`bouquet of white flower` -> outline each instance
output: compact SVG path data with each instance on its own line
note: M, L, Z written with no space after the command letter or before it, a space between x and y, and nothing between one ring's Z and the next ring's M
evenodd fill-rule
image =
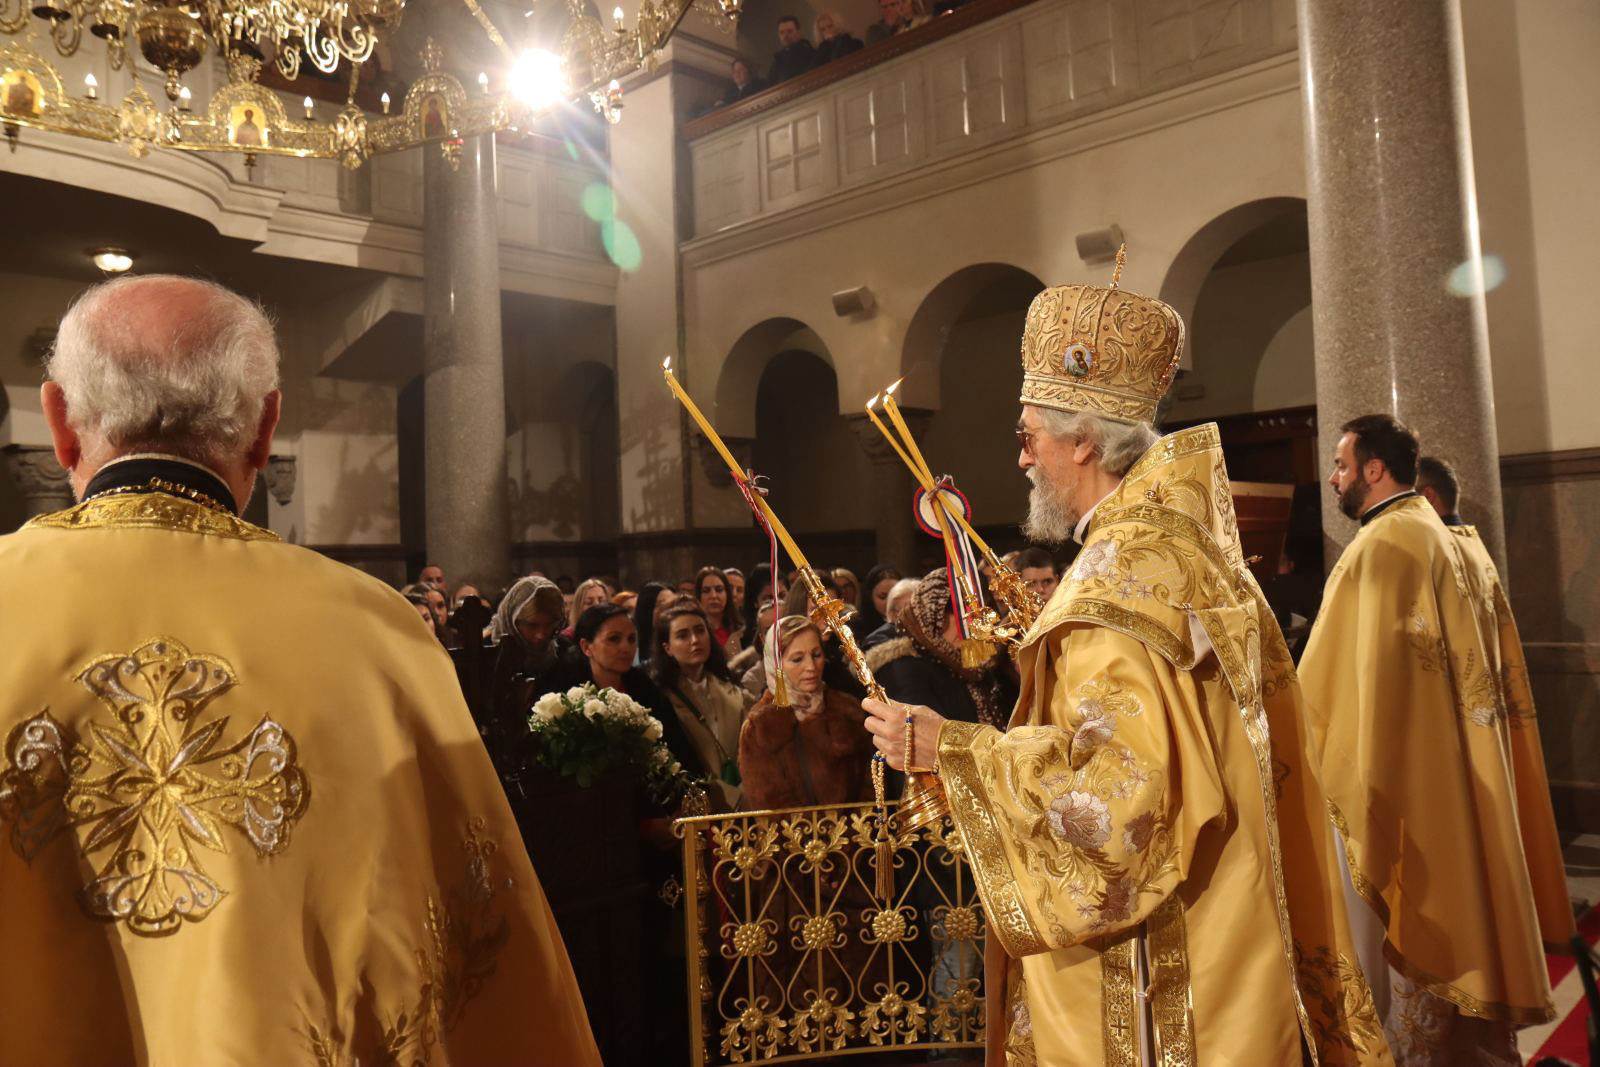
M534 703L529 721L537 762L585 787L606 773L632 767L640 773L651 798L666 805L676 804L694 783L663 742L663 725L647 709L624 694L609 688L598 689L592 683L546 694Z

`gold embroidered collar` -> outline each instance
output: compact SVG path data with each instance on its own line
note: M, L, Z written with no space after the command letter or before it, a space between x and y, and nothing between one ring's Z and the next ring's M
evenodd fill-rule
M145 487L135 491L106 491L65 510L33 518L22 528L89 529L161 529L248 541L280 541L276 534L236 517L228 510L174 495L159 487Z

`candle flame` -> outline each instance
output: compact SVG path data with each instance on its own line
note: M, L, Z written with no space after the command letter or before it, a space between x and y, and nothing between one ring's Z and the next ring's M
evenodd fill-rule
M866 405L866 409L870 411L880 402L880 394L874 394L869 400Z
M670 354L662 360L662 365L664 372L671 373L671 364L672 358Z
M884 391L885 398L892 397L904 381L902 376Z

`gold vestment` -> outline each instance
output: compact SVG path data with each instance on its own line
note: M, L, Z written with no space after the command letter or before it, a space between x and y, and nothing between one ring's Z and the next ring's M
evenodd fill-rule
M1574 930L1531 694L1518 633L1494 566L1473 529L1446 527L1423 499L1414 496L1394 503L1360 530L1329 576L1322 607L1300 666L1312 735L1335 822L1345 842L1354 887L1386 926L1384 956L1409 981L1476 1017L1524 1026L1551 1019L1554 1007L1541 942L1564 948Z
M1217 429L1208 424L1165 437L1134 465L1118 489L1096 509L1079 556L1026 638L1019 659L1023 690L1009 731L956 722L941 727L938 767L998 945L1013 961L986 974L991 999L1009 997L989 1018L992 1063L1002 1043L1011 1063L1136 1067L1145 1042L1156 1065L1299 1065L1303 1036L1321 1065L1392 1063L1349 935L1323 793L1306 760L1298 685L1280 633L1243 559ZM1215 650L1197 658L1195 626ZM1137 1006L1148 993L1148 1024Z
M0 541L0 741L0 1062L43 1067L56 1064L316 1064L600 1064L565 948L445 654L406 601L374 580L217 510L161 492L106 496L36 520Z

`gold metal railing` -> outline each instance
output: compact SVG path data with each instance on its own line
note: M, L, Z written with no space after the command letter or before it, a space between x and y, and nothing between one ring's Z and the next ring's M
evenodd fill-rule
M677 821L683 845L691 1062L695 1067L821 1059L880 1049L981 1048L984 1040L983 911L962 848L948 818L918 830L894 825L894 893L886 904L874 899L876 820L870 805L843 805L702 816Z

